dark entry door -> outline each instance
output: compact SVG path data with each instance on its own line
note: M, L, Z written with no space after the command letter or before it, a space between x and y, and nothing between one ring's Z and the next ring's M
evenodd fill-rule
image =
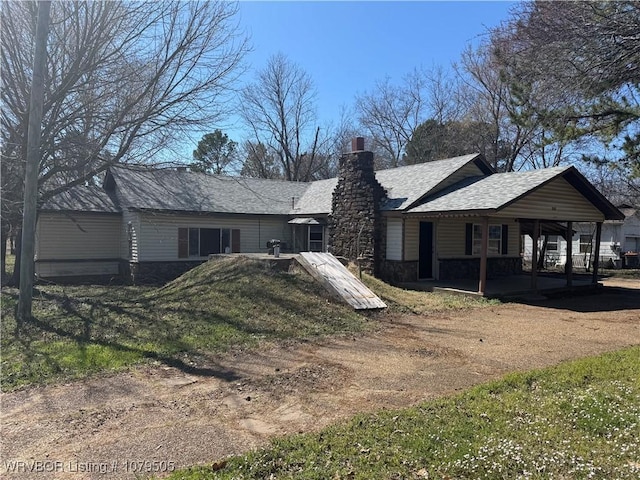
M419 258L418 275L419 279L433 278L433 222L420 222L419 243Z

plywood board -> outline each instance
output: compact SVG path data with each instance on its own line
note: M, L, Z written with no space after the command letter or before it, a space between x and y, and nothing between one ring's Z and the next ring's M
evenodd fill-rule
M298 262L332 294L336 297L346 302L355 309L378 309L388 307L385 303L357 278L335 257L331 254L327 253L311 252L302 252L297 258Z

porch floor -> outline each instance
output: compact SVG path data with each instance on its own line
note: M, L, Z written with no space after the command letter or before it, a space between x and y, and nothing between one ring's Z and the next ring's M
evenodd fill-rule
M525 274L495 278L487 280L484 297L491 298L511 299L520 298L533 298L542 299L549 295L568 294L592 290L603 286L599 283L593 284L590 276L574 276L571 288L566 286L566 276L550 276L538 275L537 282L537 290L531 290L531 275ZM400 287L411 290L443 292L476 296L483 296L478 291L478 280L465 279L454 281L422 281L397 284Z

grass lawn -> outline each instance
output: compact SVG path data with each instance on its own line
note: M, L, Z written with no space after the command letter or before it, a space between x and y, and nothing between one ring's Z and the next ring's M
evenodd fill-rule
M17 336L14 313L19 293L14 289L3 289L1 337L2 387L5 391L25 385L81 377L89 374L122 369L141 362L153 361L177 367L195 374L207 367L207 355L219 353L231 347L239 348L254 347L261 341L273 341L362 331L376 326L370 315L357 313L347 306L328 299L317 283L304 273L275 272L256 261L241 258L206 263L163 287L103 286L38 286L34 294L34 320ZM395 289L369 277L370 281L398 310L441 310L488 303L466 300L461 304L459 298Z
M415 408L359 416L345 423L328 428L318 433L293 436L275 440L270 447L217 462L212 465L175 472L169 479L174 480L294 478L299 479L549 479L636 479L640 477L640 347L634 347L598 357L581 360L542 370L510 375L499 381L476 387L460 395L425 403Z

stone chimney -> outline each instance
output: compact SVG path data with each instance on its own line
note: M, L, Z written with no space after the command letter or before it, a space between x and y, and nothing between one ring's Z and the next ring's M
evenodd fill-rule
M354 262L360 258L363 271L376 275L381 261L381 225L380 204L386 192L376 179L374 169L374 157L372 152L364 150L364 138L358 137L352 140L352 152L341 156L339 160L339 175L337 185L333 193L332 204L332 214L329 221L329 236L332 253L337 256L343 256Z

